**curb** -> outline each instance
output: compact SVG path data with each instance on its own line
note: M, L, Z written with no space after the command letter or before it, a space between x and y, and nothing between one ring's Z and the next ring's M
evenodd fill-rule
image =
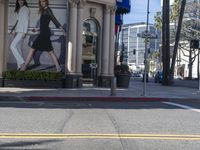
M102 97L57 97L41 96L32 96L28 97L24 97L24 99L27 101L46 101L50 102L53 101L51 102L58 101L100 101L105 102L109 101L116 102L125 102L123 101L130 102L152 102L165 101L169 99L167 98L150 97L114 97L110 96Z

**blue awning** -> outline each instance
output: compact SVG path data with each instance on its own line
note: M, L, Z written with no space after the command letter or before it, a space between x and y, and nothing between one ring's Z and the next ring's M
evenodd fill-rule
M116 0L117 8L117 9L116 13L119 14L125 14L130 12L131 6L131 0Z

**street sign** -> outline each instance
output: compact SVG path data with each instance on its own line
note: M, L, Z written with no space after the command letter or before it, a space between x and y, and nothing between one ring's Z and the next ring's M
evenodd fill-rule
M90 63L90 67L93 69L96 69L97 68L97 64L95 63Z
M157 39L157 35L153 34L154 33L143 31L145 32L138 33L137 36L141 38L155 39Z

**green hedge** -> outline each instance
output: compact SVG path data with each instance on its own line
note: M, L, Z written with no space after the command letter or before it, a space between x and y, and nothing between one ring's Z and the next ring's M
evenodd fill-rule
M60 80L63 76L65 74L61 73L53 72L49 72L33 71L22 71L12 70L8 70L3 73L3 78L7 80L46 80L51 81Z

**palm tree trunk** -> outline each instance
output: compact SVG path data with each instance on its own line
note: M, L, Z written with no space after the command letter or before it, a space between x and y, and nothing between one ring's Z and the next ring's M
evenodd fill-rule
M163 59L162 57L163 63L163 85L169 85L169 81L170 67L170 53L169 38L170 40L169 32L170 34L169 25L169 0L163 0L163 17L162 21L163 19L162 34L162 53Z

